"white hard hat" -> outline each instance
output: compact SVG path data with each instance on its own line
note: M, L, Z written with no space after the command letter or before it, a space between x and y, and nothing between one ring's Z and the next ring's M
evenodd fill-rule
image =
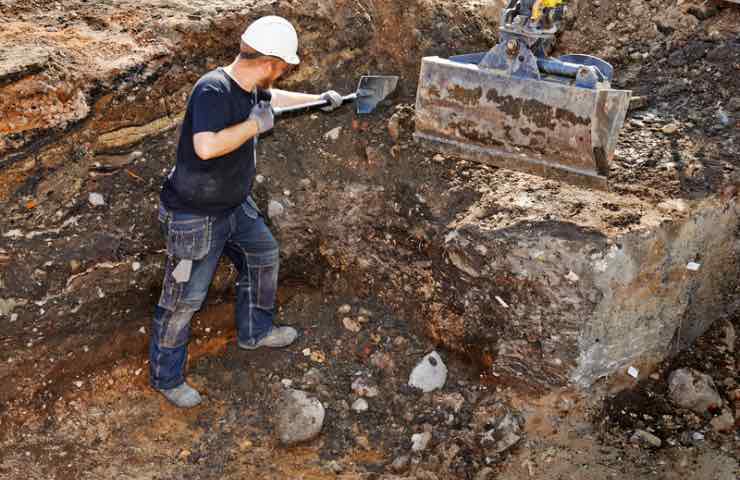
M289 64L296 65L301 62L297 54L298 44L298 38L296 30L290 22L284 18L276 16L265 16L253 22L246 30L241 38L243 42L261 54L280 58Z

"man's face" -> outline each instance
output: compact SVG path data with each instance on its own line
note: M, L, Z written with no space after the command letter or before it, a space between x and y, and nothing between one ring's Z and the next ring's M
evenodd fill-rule
M259 87L266 90L272 87L273 83L290 69L291 65L284 61L276 58L271 58L265 77L263 78L257 83Z

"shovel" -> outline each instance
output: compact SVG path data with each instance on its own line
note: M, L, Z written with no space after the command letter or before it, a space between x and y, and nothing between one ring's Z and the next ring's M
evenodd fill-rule
M343 97L343 103L356 102L357 114L368 114L373 112L376 108L378 104L384 100L395 91L399 78L396 76L362 76L359 82L357 90L353 93ZM321 100L284 108L273 108L274 115L278 116L326 107L332 104L329 100Z

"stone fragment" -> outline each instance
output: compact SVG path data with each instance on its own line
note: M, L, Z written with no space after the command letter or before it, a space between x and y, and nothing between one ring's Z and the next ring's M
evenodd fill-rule
M675 134L678 130L679 126L675 123L669 123L661 128L661 132L665 134L670 135Z
M278 217L284 214L285 210L284 206L279 202L275 200L270 200L268 207L268 216L270 219Z
M357 413L361 413L365 412L369 409L369 405L367 401L363 398L358 398L352 405L351 409Z
M390 354L378 351L372 354L370 358L370 364L377 369L386 373L392 373L396 370L396 365L394 359Z
M293 389L285 389L282 394L277 406L277 413L275 421L276 431L280 440L283 445L290 446L313 439L320 434L325 417L325 409L318 399L309 397L306 392Z
M328 462L326 466L327 469L333 473L338 475L342 473L344 469L343 468L341 464L334 460L333 460L329 462Z
M411 386L419 389L426 393L442 388L445 384L447 379L448 370L438 353L434 351L424 357L411 372L408 384Z
M735 420L732 414L729 410L725 409L722 414L718 416L713 418L710 423L713 429L718 432L723 433L729 433L733 431L735 426Z
M104 206L105 204L105 200L102 194L98 193L90 193L88 199L90 204L95 207L98 206Z
M456 392L451 394L439 394L434 397L434 403L451 410L455 413L459 413L465 403L465 398L460 392Z
M342 304L344 305L340 306L338 310L337 310L339 314L343 315L347 315L348 314L352 311L352 309L351 305L347 304Z
M638 429L633 434L630 440L631 442L647 446L653 448L660 448L662 444L662 440L658 437L651 433L644 430Z
M342 127L340 126L335 128L328 131L324 136L324 140L336 141L338 140L340 136L342 131Z
M483 433L481 439L481 446L490 454L500 454L514 447L521 439L521 428L518 421L511 413L507 413L496 425L494 428Z
M344 328L351 332L356 333L360 332L362 328L360 324L355 320L349 317L345 317L342 319L342 323L344 327Z
M362 377L358 377L352 384L351 388L354 394L360 397L364 397L371 398L377 397L379 393L378 387L369 383L368 380Z
M693 369L684 368L675 371L671 373L668 380L669 398L678 406L689 409L701 415L711 408L718 408L722 406L722 400L716 389L713 379L709 376Z
M415 452L421 452L427 449L432 438L431 432L424 432L422 433L413 434L411 439L412 443L411 451Z
M395 473L403 473L407 470L409 465L410 459L408 455L398 456L390 465L390 470Z

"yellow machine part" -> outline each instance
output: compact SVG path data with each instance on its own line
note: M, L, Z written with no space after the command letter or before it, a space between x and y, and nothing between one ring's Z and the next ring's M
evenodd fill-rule
M532 15L531 19L536 22L540 20L542 16L543 12L545 8L555 8L568 2L565 0L538 0L535 4L532 11Z

